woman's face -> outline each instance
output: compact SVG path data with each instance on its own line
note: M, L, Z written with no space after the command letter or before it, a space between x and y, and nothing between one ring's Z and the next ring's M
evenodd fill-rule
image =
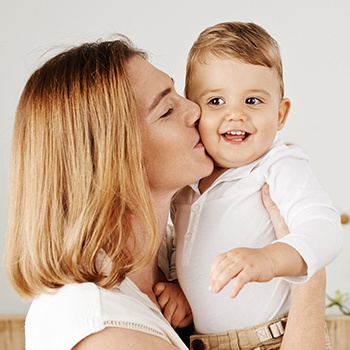
M144 164L150 185L152 193L167 193L171 194L186 185L210 174L213 169L213 162L206 154L196 127L197 122L200 117L200 110L198 106L177 94L171 78L163 72L157 69L143 58L136 56L128 62L127 70L132 89L135 97L140 119Z

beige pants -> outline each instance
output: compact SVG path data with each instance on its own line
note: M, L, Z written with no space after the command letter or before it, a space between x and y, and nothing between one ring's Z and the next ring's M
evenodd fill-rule
M287 319L287 315L285 315L253 327L221 333L202 335L194 335L190 337L190 349L193 350L271 350L280 349L281 344ZM326 327L326 336L327 350L331 350L331 346L328 335L327 326Z

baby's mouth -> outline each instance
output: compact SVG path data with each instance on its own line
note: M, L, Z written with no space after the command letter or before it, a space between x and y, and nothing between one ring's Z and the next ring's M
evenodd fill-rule
M229 131L221 135L228 141L235 142L241 142L246 140L250 135L251 134L244 131Z

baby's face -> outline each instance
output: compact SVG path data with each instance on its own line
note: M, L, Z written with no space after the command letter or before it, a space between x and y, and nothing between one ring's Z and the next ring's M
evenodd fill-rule
M258 65L247 64L235 59L221 58L211 56L206 59L206 63L198 63L195 67L188 93L188 98L200 105L202 112L199 127L202 140L208 152L218 166L225 168L239 167L250 163L265 154L269 149L278 130L282 129L290 108L290 101L286 99L281 99L280 86L277 72L273 69Z

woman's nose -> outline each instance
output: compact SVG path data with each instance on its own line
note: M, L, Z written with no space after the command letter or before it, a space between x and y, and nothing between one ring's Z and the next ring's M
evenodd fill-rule
M197 125L201 115L201 111L199 106L195 103L189 100L185 99L184 108L185 122L187 126L190 126Z

